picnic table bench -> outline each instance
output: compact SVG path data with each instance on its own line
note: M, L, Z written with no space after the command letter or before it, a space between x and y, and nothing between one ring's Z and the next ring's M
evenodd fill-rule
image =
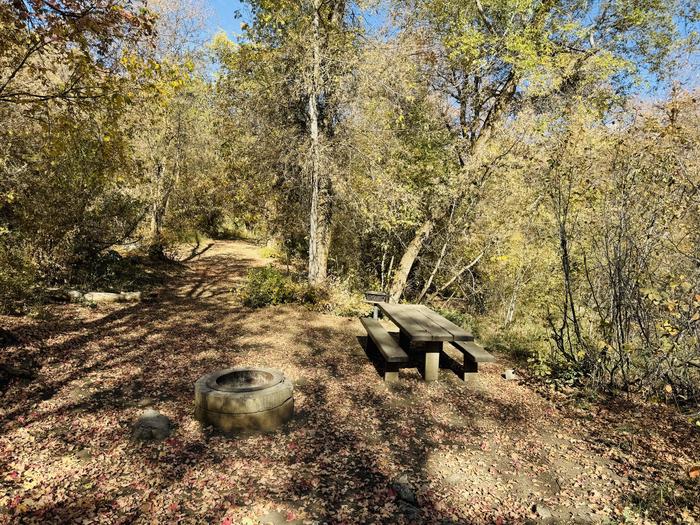
M466 342L455 341L451 344L463 354L463 361L462 380L466 379L466 374L478 372L478 364L484 362L495 362L495 357L484 349L483 347L472 341Z
M398 379L398 368L412 366L413 361L418 361L420 369L425 381L434 381L438 379L440 360L444 342L449 342L463 353L462 380L466 379L466 374L478 372L478 362L490 362L496 359L475 342L473 335L424 305L377 303L378 307L388 319L392 321L399 329L399 344L375 319L363 318L361 320L368 334L368 350L378 349L384 359L384 381L392 381Z
M367 345L368 351L378 350L381 354L384 360L384 368L383 373L385 381L390 382L398 379L398 371L401 366L410 362L409 355L403 350L395 339L384 328L379 321L371 318L362 318L360 319L368 334Z

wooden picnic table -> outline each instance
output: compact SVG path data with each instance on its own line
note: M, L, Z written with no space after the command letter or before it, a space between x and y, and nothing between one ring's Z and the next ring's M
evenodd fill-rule
M424 381L434 381L438 379L439 365L443 342L474 341L473 335L424 305L404 304L376 303L382 311L400 330L400 346L409 354L419 354L423 359L421 364Z

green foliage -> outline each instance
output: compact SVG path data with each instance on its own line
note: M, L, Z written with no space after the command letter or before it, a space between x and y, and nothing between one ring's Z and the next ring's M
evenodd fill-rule
M342 316L354 317L367 314L371 310L371 306L366 303L361 294L351 291L346 282L330 281L321 286L312 286L302 280L296 280L289 274L272 265L252 269L248 272L246 281L239 293L239 297L244 305L257 308L266 306L293 303L302 304L313 310L326 313Z
M658 524L669 520L669 509L674 509L679 515L691 517L700 502L697 479L690 479L684 472L679 479L671 480L666 479L656 483L649 489L644 492L625 497L628 503L624 510L623 515L628 523L639 523L640 517Z
M379 37L366 30L354 4L253 0L244 38L232 41L221 33L205 48L200 41L204 19L195 4L178 0L127 4L103 0L31 4L21 0L0 7L0 310L20 311L49 286L93 286L105 289L149 285L138 275L154 262L114 256L121 245L130 244L161 259L202 233L212 238L258 235L278 241L279 249L264 254L283 259L293 277L273 267L252 270L241 294L250 307L295 302L338 315L360 315L370 310L358 291L379 288L408 301L451 306L440 312L476 333L488 346L526 360L542 380L608 390L630 389L685 405L700 401L697 352L700 342L698 166L700 151L697 95L674 88L665 102L632 109L628 95L634 85L675 75L674 62L697 43L697 32L679 27L698 22L695 2L479 0L417 0L392 3L394 29ZM308 286L301 277L309 259L326 261L331 275L321 286ZM212 76L207 53L217 61L217 74Z
M260 248L260 253L261 257L268 258L281 259L283 256L283 254L279 247L275 245L268 245Z
M474 331L475 322L473 316L465 312L446 307L434 306L433 309L441 315L455 324L468 330Z
M72 288L81 290L85 292L97 290L118 293L124 291L141 291L145 296L148 291L165 284L170 277L181 269L179 263L164 259L153 259L142 254L132 253L123 255L113 250L108 250L93 257L88 261L76 267L70 283Z
M3 255L0 264L5 299L2 309L39 298L43 287L70 285L119 286L121 270L115 270L107 261L110 248L128 243L157 245L156 254L202 230L215 230L229 210L215 136L212 87L197 70L198 56L192 52L191 37L199 31L192 25L197 17L187 2L152 2L158 15L141 8L139 2L122 5L100 0L93 2L60 2L28 8L22 1L0 6L0 121L0 227Z
M483 339L490 348L510 355L517 360L541 365L541 372L552 369L543 361L550 352L550 336L546 328L540 323L526 319L519 319L517 323L512 323L505 327L499 324L489 324L482 321L480 329Z
M7 234L0 234L0 312L16 314L24 312L28 306L40 298L35 296L38 273L32 263L31 257L23 250L24 247L10 241Z
M353 290L348 281L342 281L335 279L329 281L322 287L311 287L312 296L303 301L310 305L311 309L336 315L346 317L355 317L364 316L371 312L372 308L364 299L363 294Z
M154 17L140 1L115 3L111 0L59 0L51 3L20 0L15 2L3 2L0 7L0 104L32 105L43 104L48 101L59 101L71 105L96 97L119 97L121 82L118 66L119 54L122 49L138 45L153 28Z
M290 276L273 266L260 267L249 270L246 282L240 292L240 298L244 305L257 308L271 305L275 305L296 302L300 295L300 287L292 280Z

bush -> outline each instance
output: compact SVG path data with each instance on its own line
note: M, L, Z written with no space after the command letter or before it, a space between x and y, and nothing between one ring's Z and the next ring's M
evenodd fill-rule
M28 306L39 301L36 288L37 271L28 255L18 247L9 247L0 241L0 313L19 314L24 312Z
M347 281L329 280L324 287L320 288L307 287L304 293L303 302L311 305L314 310L330 313L334 315L345 317L355 317L367 315L371 311L372 306L364 300L364 296L357 292L353 291Z
M365 315L371 310L371 306L367 303L359 293L352 292L346 282L330 280L323 286L311 286L304 282L296 282L292 277L272 265L249 270L246 283L238 294L244 305L257 308L272 305L291 303L296 303L306 305L312 310L340 316L356 316Z
M247 280L241 292L241 298L244 305L252 307L260 307L295 302L298 300L300 288L290 277L278 269L272 266L268 266L260 268L254 268L248 271L247 276Z
M524 361L536 358L540 361L546 360L551 348L549 335L545 327L531 320L524 319L519 322L503 327L496 323L488 323L482 322L483 339L493 348L510 355L517 360Z
M444 307L433 306L433 309L438 313L455 324L470 331L474 329L474 320L472 316L464 312Z

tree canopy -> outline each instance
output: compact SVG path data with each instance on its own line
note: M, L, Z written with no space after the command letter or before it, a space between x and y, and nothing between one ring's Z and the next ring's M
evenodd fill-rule
M482 340L528 358L533 370L547 380L658 396L671 391L679 403L698 403L700 359L700 163L698 85L681 83L681 69L696 66L699 14L692 0L409 0L375 4L313 0L252 0L240 35L205 38L206 6L195 0L19 0L0 4L0 284L3 311L27 312L55 287L88 287L110 282L114 261L130 250L159 261L171 257L175 246L207 237L245 235L266 242L309 302L376 289L388 292L392 301L425 302L476 332ZM386 25L381 30L366 22L372 10L379 10ZM295 300L294 292L270 295Z

